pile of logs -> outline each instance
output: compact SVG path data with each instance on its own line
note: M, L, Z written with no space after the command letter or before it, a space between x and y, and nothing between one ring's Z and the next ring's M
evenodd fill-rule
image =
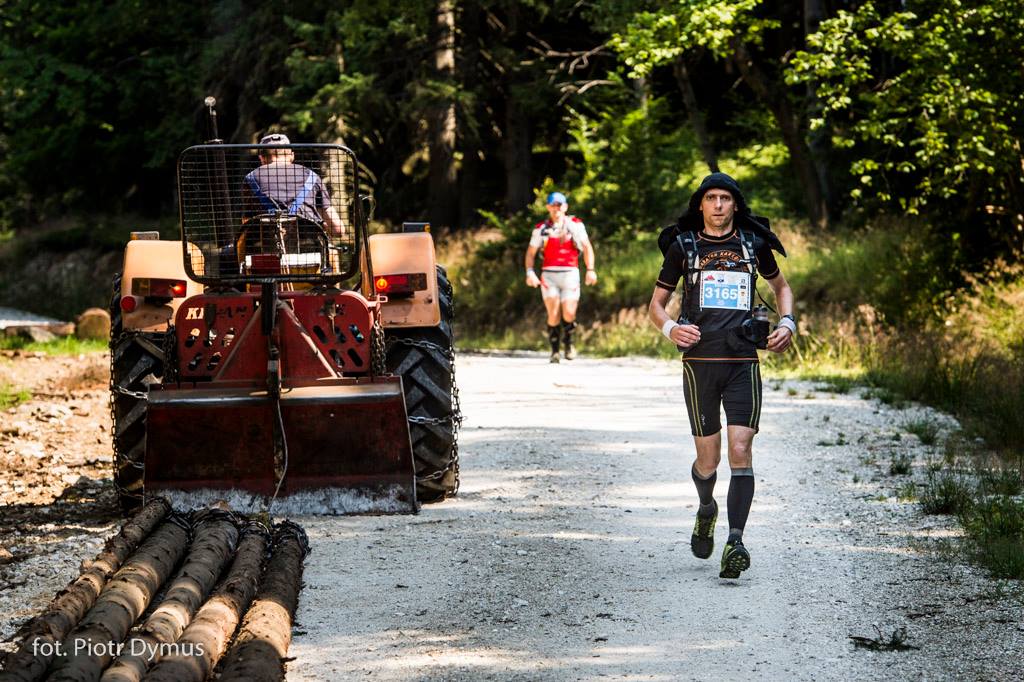
M0 682L69 681L137 682L141 680L204 681L216 671L219 680L284 680L286 657L308 543L302 527L287 521L269 527L225 510L207 509L184 514L174 511L164 499L154 499L128 520L94 560L83 564L80 575L61 591L42 614L27 622L18 632L18 647L3 660Z

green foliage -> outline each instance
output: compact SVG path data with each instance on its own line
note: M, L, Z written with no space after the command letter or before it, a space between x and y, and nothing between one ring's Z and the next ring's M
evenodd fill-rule
M42 352L51 355L77 355L88 353L107 351L108 341L90 340L84 340L71 336L59 337L53 341L41 342L34 342L21 337L0 336L0 350L16 350L28 352Z
M31 392L25 389L18 388L8 383L0 383L0 410L4 410L16 406L21 403L27 401L31 398Z
M726 58L734 52L736 41L757 45L761 43L764 33L779 26L778 20L762 18L755 10L761 8L762 0L676 0L653 10L639 9L623 32L613 35L610 45L621 54L634 75L648 75L654 67L669 63L687 51L696 48L706 49L719 58Z
M889 474L893 476L910 474L912 469L912 458L908 455L904 453L894 453L890 458Z
M909 420L903 423L904 430L917 436L923 445L934 445L937 441L938 435L940 431L940 425L932 418L920 418L922 419Z
M967 512L960 515L960 520L971 539L976 558L985 565L998 577L1017 578L1024 578L1024 552L1020 551L1024 543L1024 501L1001 495L996 495L983 499L970 506Z
M136 200L153 200L154 192L147 184L159 167L165 180L176 150L192 139L190 121L179 115L168 116L166 102L189 97L192 82L182 70L199 47L190 37L202 31L202 15L167 3L142 4L130 1L104 2L88 1L60 4L19 1L7 3L4 10L5 39L0 44L0 147L4 156L0 169L0 192L9 197L0 208L0 230L66 207L109 207ZM132 176L111 182L123 170L131 168Z
M1012 216L1021 211L1021 142L1024 126L1019 114L1024 106L1024 73L1012 66L1024 62L1024 4L1019 0L910 0L900 12L883 11L877 2L867 2L853 11L840 10L837 16L822 23L819 33L808 38L809 50L795 55L789 74L790 82L813 82L825 109L814 126L830 125L834 143L854 153L850 171L856 182L853 198L896 205L909 213L919 213L934 202L937 210L959 209L961 215L972 215L986 205Z
M936 515L954 515L963 513L970 507L972 494L969 483L961 474L946 471L941 473L929 472L925 487L920 496L921 509L925 514Z
M689 196L707 170L700 160L691 132L671 122L667 100L655 99L645 107L608 110L595 116L588 116L576 111L571 112L569 132L583 160L578 169L566 178L573 210L583 216L590 230L599 235L607 236L651 229L669 222L679 215Z
M828 305L850 313L867 304L883 320L893 324L922 322L942 317L951 285L950 268L956 265L957 251L948 249L941 235L937 235L926 225L908 220L900 221L882 218L859 230L828 235L815 235L813 247L796 250L784 263L784 272L802 304L814 310Z

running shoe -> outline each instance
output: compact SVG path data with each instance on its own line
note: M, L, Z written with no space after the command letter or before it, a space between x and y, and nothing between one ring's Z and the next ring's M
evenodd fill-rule
M571 343L566 343L565 348L565 359L570 361L574 360L577 356L575 346Z
M552 352L550 356L549 362L552 363L556 364L560 362L560 357L558 351L552 351Z
M718 514L718 504L713 500L714 507L711 516L702 516L698 509L694 529L691 538L691 550L695 557L702 559L706 559L710 557L713 552L714 546L714 530Z
M731 579L738 578L742 572L750 567L750 557L749 553L745 548L741 540L737 540L734 542L728 542L723 552L721 564L720 578Z

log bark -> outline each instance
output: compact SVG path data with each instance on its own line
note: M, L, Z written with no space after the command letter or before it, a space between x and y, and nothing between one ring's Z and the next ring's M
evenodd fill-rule
M267 546L267 530L259 524L250 524L243 531L237 552L227 575L219 584L211 597L199 610L193 620L163 658L153 667L144 679L151 682L203 682L210 674L223 654L243 615L253 600L261 574Z
M168 578L184 554L189 541L189 531L187 523L173 513L168 520L149 536L108 583L92 608L63 642L63 653L55 663L54 671L48 679L54 682L94 682L116 654L116 645L123 642L133 624L145 610L161 586Z
M220 682L282 682L285 678L285 663L290 640L292 625L302 581L303 560L308 553L308 541L303 530L294 523L286 522L277 527L274 534L273 549L255 601L245 617L240 631L221 666Z
M198 513L192 523L194 539L182 567L168 587L162 600L135 635L126 642L123 653L102 675L101 682L139 682L153 664L159 660L162 651L179 638L213 587L236 548L239 534L236 517L228 512L211 509Z
M29 622L18 635L23 639L19 648L6 657L0 679L6 682L34 682L42 678L53 660L54 655L44 656L41 652L55 650L56 644L63 641L94 604L110 578L170 511L170 504L160 497L149 502L125 523L117 535L108 539L102 551L90 562L83 563L80 575L59 593L44 613Z

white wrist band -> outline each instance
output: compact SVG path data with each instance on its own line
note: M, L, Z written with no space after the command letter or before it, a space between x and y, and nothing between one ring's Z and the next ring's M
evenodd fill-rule
M527 267L526 272L527 275L532 274L536 275L534 268L528 268Z
M790 330L791 334L795 336L797 331L797 326L793 319L786 317L782 317L776 327L777 328L783 327Z
M662 326L661 330L663 335L671 341L673 340L670 334L671 334L672 330L679 326L674 320L668 319Z

